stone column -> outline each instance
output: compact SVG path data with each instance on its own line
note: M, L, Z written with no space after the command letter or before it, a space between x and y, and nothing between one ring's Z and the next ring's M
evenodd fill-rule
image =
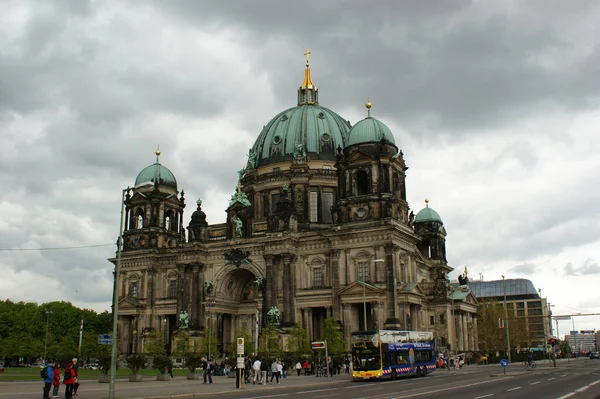
M340 254L339 250L331 250L329 253L329 260L331 273L331 278L332 294L333 298L332 303L333 308L332 311L332 315L336 320L340 320L341 307L339 295L340 287L340 279L339 260Z
M306 310L307 324L307 331L309 339L310 340L312 341L313 339L313 321L312 308L307 308Z
M477 321L478 321L477 317L474 317L473 320L473 325L474 343L474 349L475 351L479 351L478 334L478 325Z
M148 270L147 271L147 292L146 299L148 308L150 308L152 312L153 310L154 294L154 284L153 282L154 270L150 269Z
M386 281L386 301L388 305L387 314L387 319L397 319L397 313L396 308L398 300L397 296L396 273L395 275L396 266L394 265L395 255L399 248L397 245L389 244L385 246L385 259Z
M283 323L291 325L295 323L295 313L294 309L295 297L294 293L293 274L291 271L291 262L293 258L293 254L283 254L283 302L284 306L283 311Z
M351 333L353 328L351 310L351 304L342 304L343 314L343 330L345 346L345 350L350 351L351 347L350 348L351 338Z
M177 267L177 273L178 277L177 282L177 302L176 319L178 319L179 315L182 310L186 309L187 299L187 293L186 284L187 284L185 276L185 265L179 264Z
M275 269L273 264L274 256L272 255L264 255L265 263L265 274L266 278L265 309L262 311L265 312L273 306L276 305L277 292L276 291L276 276ZM262 317L267 317L264 313Z
M198 329L199 325L199 309L201 306L201 288L199 285L199 276L200 264L195 262L192 267L192 280L191 284L192 288L191 297L190 322L190 327L193 329Z

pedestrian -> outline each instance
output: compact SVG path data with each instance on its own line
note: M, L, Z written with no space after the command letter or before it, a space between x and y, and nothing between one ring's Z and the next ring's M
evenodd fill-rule
M300 374L302 370L302 365L300 361L298 361L295 366L295 368L297 372L297 376L300 376Z
M308 360L305 360L303 364L304 372L305 376L308 376L309 365Z
M279 384L279 371L277 359L276 361L275 359L271 365L271 379L269 383L272 384L273 378L277 378L276 379L277 384Z
M68 362L64 370L63 375L63 382L65 385L65 399L71 399L73 396L73 392L76 374L73 368L73 362Z
M260 370L261 376L261 380L263 385L266 385L268 376L269 366L266 359L263 359L261 362Z
M60 385L60 366L57 361L54 363L53 374L53 379L52 383L53 387L52 398L56 399L58 397Z
M286 363L283 360L281 363L280 361L281 369L281 378L287 379L287 372L288 368Z
M257 380L260 385L261 381L261 361L258 359L256 359L253 364L252 367L254 375L253 376L253 384L256 384Z
M209 386L213 384L212 376L213 372L213 367L214 367L212 359L209 359L206 365L206 374L209 382Z
M52 360L50 360L47 365L44 366L42 370L42 376L44 380L43 395L43 399L49 399L50 391L51 389L54 376L54 364Z
M75 373L75 378L73 386L73 392L74 396L78 396L77 392L80 384L79 384L77 376L78 376L78 360L77 358L73 358L72 361L73 365L73 369Z
M208 365L206 358L202 357L201 359L202 365L201 365L203 372L203 384L206 384L207 382L207 363Z
M347 357L345 360L345 368L346 374L349 374L350 372L350 361Z
M173 372L173 366L170 364L169 364L167 369L168 373L172 379L173 377L174 379Z
M252 368L252 363L249 357L246 357L245 363L244 366L244 379L246 384L250 383L250 375Z

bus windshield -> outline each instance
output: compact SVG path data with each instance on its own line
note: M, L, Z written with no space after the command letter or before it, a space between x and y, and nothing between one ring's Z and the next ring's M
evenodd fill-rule
M381 365L380 358L379 354L360 354L354 356L353 363L353 370L358 371L362 371L377 370L381 369Z

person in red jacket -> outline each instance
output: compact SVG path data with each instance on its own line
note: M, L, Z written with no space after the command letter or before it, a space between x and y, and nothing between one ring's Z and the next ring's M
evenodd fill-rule
M53 369L53 377L52 386L53 384L52 398L58 398L59 389L60 385L60 366L58 362L56 362Z
M65 399L72 399L73 395L73 386L77 375L76 374L75 370L73 368L73 364L74 363L71 362L67 363L67 364L63 374L64 374L64 384L66 385L65 394Z

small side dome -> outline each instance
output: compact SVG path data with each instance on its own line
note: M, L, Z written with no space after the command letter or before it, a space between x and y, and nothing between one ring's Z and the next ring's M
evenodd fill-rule
M151 182L160 186L166 186L171 187L177 190L177 183L175 178L173 174L170 170L159 163L160 150L157 150L156 153L157 158L155 163L146 167L139 173L135 181L135 186L151 181Z
M427 206L418 212L415 218L414 223L427 222L438 222L444 224L441 218L437 212L428 206L428 201L426 198L425 202Z
M395 145L395 139L390 129L382 122L370 116L355 124L349 132L347 142L347 146L364 143L378 143L383 139L391 144Z

